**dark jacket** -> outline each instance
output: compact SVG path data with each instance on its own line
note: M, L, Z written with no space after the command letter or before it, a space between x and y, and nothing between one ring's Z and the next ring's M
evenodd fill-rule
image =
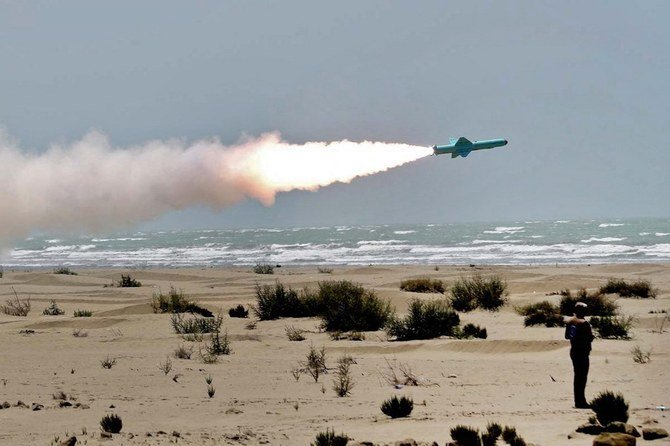
M591 343L594 338L589 322L584 319L573 317L566 322L565 338L570 340L571 344L571 352L589 355L591 349Z

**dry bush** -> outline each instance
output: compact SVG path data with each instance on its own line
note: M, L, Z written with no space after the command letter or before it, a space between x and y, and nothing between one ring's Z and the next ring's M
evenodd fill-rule
M326 431L318 433L316 437L314 442L311 443L311 446L346 446L350 439L344 434L335 434L335 431L333 430L326 429Z
M0 306L0 310L6 315L13 316L26 317L30 311L31 308L30 297L24 299L20 299L15 289L12 287L14 298L6 300L6 305Z
M230 317L235 318L247 318L249 313L249 310L244 307L243 305L239 304L237 306L229 309L228 313Z
M644 364L650 362L651 355L652 353L651 349L645 350L637 344L631 349L632 359L636 363Z
M53 270L53 274L68 275L79 275L75 272L73 271L68 267L63 266L56 268Z
M630 339L629 331L631 330L636 320L634 316L622 316L600 317L595 316L591 318L590 322L599 337L605 339Z
M73 328L72 335L75 337L86 337L88 336L88 332L82 329L75 328L74 330Z
M52 316L56 316L65 314L63 310L59 308L55 300L52 299L49 306L43 310L43 315Z
M183 345L182 345L177 348L176 348L174 352L174 356L179 359L191 359L191 357L193 353L193 346L189 346L187 347Z
M108 355L106 358L101 361L101 366L106 369L111 369L117 362L116 358L110 358Z
M205 345L206 352L211 356L230 355L232 352L229 339L227 329L222 336L218 330L211 334L210 342Z
M212 333L220 331L223 320L220 314L215 317L204 317L194 316L190 318L186 318L180 313L173 313L171 316L171 324L175 333L183 335L186 334L195 334Z
M172 362L169 356L162 362L160 362L158 367L160 371L162 371L165 375L169 374L172 369Z
M92 311L88 310L80 310L78 309L74 311L73 316L76 317L91 317L92 315Z
M289 341L301 341L305 340L305 337L303 336L304 330L295 327L291 325L292 326L285 326L285 331Z
M333 383L333 388L336 394L340 397L344 397L349 395L354 384L350 369L351 364L355 363L352 357L345 355L338 359L337 363L337 367Z
M399 362L397 359L391 360L384 358L387 366L386 369L380 372L382 379L391 385L397 388L404 386L439 386L439 384L431 382L423 378L418 377L407 363Z
M587 304L587 315L592 316L613 316L617 313L618 307L615 302L611 301L607 296L600 292L588 293L586 289L581 288L574 297L569 290L565 290L568 294L563 294L559 306L559 312L563 315L570 315L574 314L574 307L577 302L582 302Z
M140 287L143 285L139 281L133 278L129 275L124 275L122 274L120 279L119 280L116 284L117 287Z
M524 326L544 325L547 327L565 326L564 317L562 316L558 307L547 301L543 301L523 306L515 309L518 314L525 316L524 321Z
M274 266L270 264L264 263L257 263L253 268L253 272L257 274L274 274Z
M308 373L312 376L316 383L321 375L327 372L325 347L321 347L319 351L312 345L311 345L304 364L304 367Z
M478 274L470 278L461 278L451 287L452 301L452 305L455 310L465 312L473 310L479 307L491 311L496 311L505 304L508 293L506 281L498 276L492 276L488 278L484 278Z

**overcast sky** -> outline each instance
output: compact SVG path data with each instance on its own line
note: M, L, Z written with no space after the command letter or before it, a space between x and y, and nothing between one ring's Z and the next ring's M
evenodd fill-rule
M44 152L50 144L77 140L91 129L101 130L119 147L153 139L218 137L225 143L234 143L242 135L277 130L291 143L353 139L433 145L461 135L474 139L508 138L507 147L472 154L467 158L429 157L391 171L312 192L281 193L270 209L250 200L220 212L196 209L172 213L142 226L152 228L210 228L442 222L564 218L670 216L670 1L585 1L456 1L223 2L125 1L0 1L0 123L27 151Z

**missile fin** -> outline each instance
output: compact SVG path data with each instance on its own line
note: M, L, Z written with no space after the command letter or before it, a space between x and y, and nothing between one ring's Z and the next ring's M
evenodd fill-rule
M464 137L460 137L455 144L457 146L471 146L472 144L472 142L468 140L468 139Z

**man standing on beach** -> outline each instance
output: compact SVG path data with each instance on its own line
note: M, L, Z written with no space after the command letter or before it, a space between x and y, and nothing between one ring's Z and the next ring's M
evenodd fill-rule
M576 302L574 310L574 316L566 321L566 325L565 338L570 340L571 344L570 355L573 364L574 376L573 386L575 407L579 409L590 407L585 398L585 390L589 368L589 357L593 336L590 324L584 319L587 312L587 305L582 302Z

